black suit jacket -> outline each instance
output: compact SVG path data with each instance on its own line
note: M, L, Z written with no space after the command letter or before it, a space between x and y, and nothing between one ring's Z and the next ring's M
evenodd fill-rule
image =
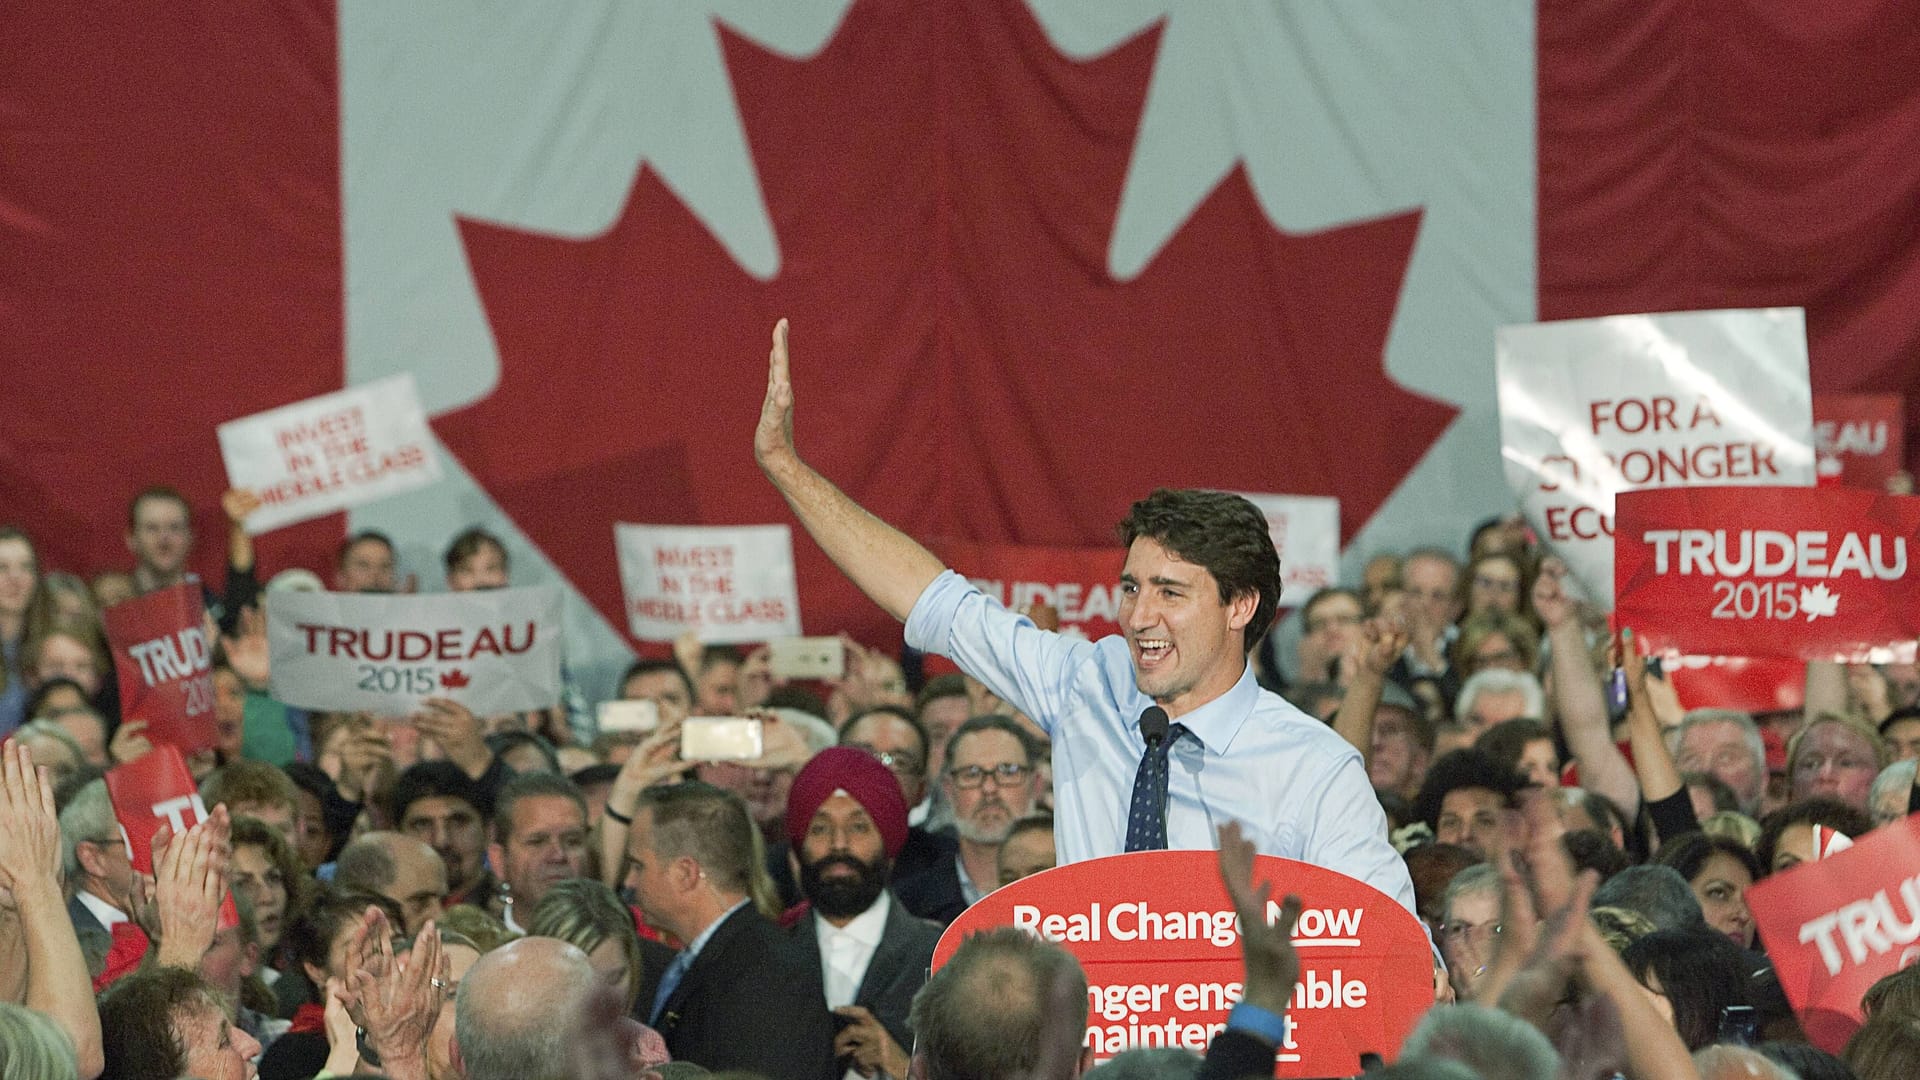
M951 923L969 906L960 883L957 859L950 855L917 874L899 881L894 885L894 894L911 914L936 922L943 927Z
M908 1021L912 1000L928 978L932 956L943 929L939 924L912 915L896 900L889 906L880 941L857 988L854 1003L870 1010L901 1047L910 1052L914 1045ZM818 913L811 911L794 926L795 943L807 956L824 981L824 964L817 944Z
M831 1080L837 1075L832 1054L833 1024L824 1004L819 962L808 958L782 929L765 919L750 904L727 916L702 948L666 1002L656 1025L674 1059L694 1062L712 1071L741 1070L760 1074L772 1080Z
M894 859L891 874L895 882L904 881L935 866L942 860L951 861L958 850L957 841L951 833L930 831L918 826L910 826L907 840L898 856Z
M76 896L69 899L67 909L91 977L96 978L102 973L112 942L111 933Z

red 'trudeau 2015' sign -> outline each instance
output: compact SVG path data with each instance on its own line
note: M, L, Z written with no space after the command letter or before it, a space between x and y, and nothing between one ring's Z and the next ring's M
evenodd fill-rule
M936 971L948 961L969 933L1012 925L1056 942L1077 958L1088 976L1090 1005L1085 1040L1100 1061L1134 1047L1183 1047L1202 1053L1241 995L1243 966L1237 915L1220 879L1216 852L1187 850L1125 854L1057 867L998 889L967 910L944 934L933 956ZM1375 1053L1390 1060L1432 1001L1432 954L1423 926L1403 906L1365 883L1323 867L1261 855L1255 861L1254 878L1274 883L1268 919L1278 917L1280 896L1298 894L1305 904L1293 938L1302 963L1286 1042L1277 1049L1277 1077L1347 1076L1359 1072L1361 1053Z
M1920 573L1915 573L1915 538L1920 532L1920 499L1840 488L1719 487L1632 491L1618 496L1615 568L1615 624L1633 627L1657 648L1673 648L1685 653L1853 660L1911 660L1920 631Z
M105 627L118 674L123 719L147 721L146 736L156 744L171 744L187 754L213 746L216 738L211 662L213 642L209 640L203 599L197 584L187 582L114 605L104 612Z

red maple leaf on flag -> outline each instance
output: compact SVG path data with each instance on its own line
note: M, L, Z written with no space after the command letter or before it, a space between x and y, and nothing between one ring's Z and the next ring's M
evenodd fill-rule
M443 689L450 690L465 688L470 684L470 677L458 668L451 668L442 672L440 676L440 684Z
M576 242L467 220L461 230L501 356L501 381L492 396L434 423L441 437L542 550L623 630L616 556L605 529L579 529L579 519L727 523L787 520L787 511L752 464L749 439L763 390L767 334L776 316L792 316L801 451L859 501L912 534L1053 545L1107 545L1128 503L1160 485L1339 496L1345 539L1364 524L1452 418L1453 409L1402 389L1383 373L1384 344L1419 221L1414 212L1300 237L1276 231L1235 169L1134 281L1115 283L1104 270L1108 239L1159 37L1152 32L1089 64L1056 54L1022 3L1002 3L902 10L859 3L820 56L791 62L729 35L725 52L781 251L780 271L765 284L746 275L649 169L641 169L621 218L603 236ZM873 628L880 620L810 543L796 543L800 588L813 626ZM1348 457L1356 446L1379 458L1357 468Z

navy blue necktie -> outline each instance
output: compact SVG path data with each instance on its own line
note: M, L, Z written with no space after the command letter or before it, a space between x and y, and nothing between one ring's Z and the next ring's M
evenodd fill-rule
M691 965L691 956L689 952L683 951L673 959L663 973L650 1013L649 1024L657 1028L665 1005Z
M1168 774L1168 755L1173 744L1187 733L1185 726L1178 723L1169 724L1165 710L1153 705L1143 713L1139 725L1148 745L1136 774L1128 821L1125 852L1167 849L1166 811Z

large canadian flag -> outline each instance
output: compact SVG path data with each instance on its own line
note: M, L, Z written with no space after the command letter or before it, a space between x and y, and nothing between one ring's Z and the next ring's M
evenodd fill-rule
M47 564L91 571L122 564L125 501L145 483L173 482L196 502L206 574L215 571L220 422L405 371L414 374L451 468L436 487L353 514L400 539L404 564L434 587L446 539L473 522L507 535L517 583L568 586L570 664L611 674L624 650L613 521L749 524L790 520L750 460L769 327L792 316L802 450L857 498L917 536L1065 547L1105 544L1128 502L1161 484L1338 497L1349 558L1421 542L1459 543L1473 521L1511 507L1500 478L1491 372L1496 325L1649 310L1805 305L1817 390L1910 393L1920 293L1920 158L1920 7L1854 0L1799 6L1743 1L1321 0L1229 5L1206 0L581 0L565 3L185 0L165 6L14 3L1 15L0 352L6 363L0 506L34 530ZM796 551L809 632L886 626L809 544ZM338 516L263 537L264 562L325 565L346 523Z

